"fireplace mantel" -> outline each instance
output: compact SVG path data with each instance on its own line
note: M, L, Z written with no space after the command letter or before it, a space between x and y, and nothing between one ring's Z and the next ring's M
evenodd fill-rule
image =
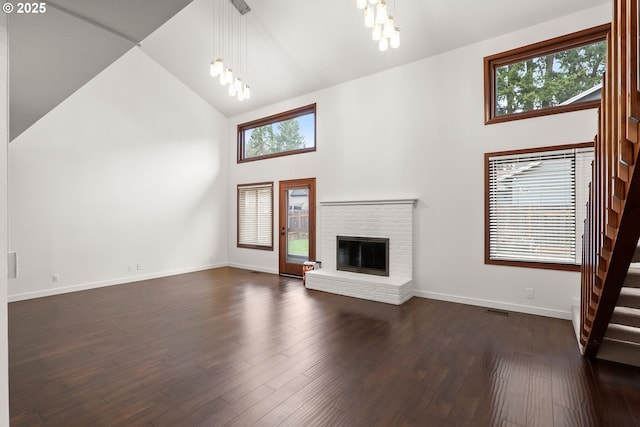
M322 206L343 206L366 205L385 205L394 204L398 205L407 204L415 205L418 199L387 199L383 200L357 200L335 201L321 201L320 204Z

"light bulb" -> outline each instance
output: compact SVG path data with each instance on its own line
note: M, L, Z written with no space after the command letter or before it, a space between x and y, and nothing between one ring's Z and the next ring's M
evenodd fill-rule
M244 88L243 93L244 91L244 98L246 99L250 99L251 95L251 91L249 86L247 85L245 85Z
M367 6L364 13L364 24L366 28L370 28L374 26L375 17L374 10L372 6Z
M236 78L234 82L236 92L238 92L242 91L242 81L240 78Z
M356 5L357 9L362 10L366 8L368 1L366 0L356 0Z
M232 69L228 68L225 71L224 75L225 77L225 85L227 84L231 84L233 81L233 74Z
M217 59L211 63L210 71L212 77L215 77L220 75L224 69L223 60L219 58Z
M238 90L237 93L237 97L238 101L243 101L244 99L244 92L242 88L240 89L242 90Z
M400 28L396 26L394 33L391 37L390 40L390 44L391 48L395 49L399 47L400 45Z
M234 84L230 84L228 87L228 92L229 96L235 97L236 95L236 89Z
M383 27L383 31L382 33L385 38L389 38L394 35L395 29L393 20L393 16L389 16L387 21L384 23Z
M379 41L382 37L382 28L379 24L375 24L372 30L372 39L375 41Z
M380 0L368 0L369 4L373 5L375 6L378 2Z
M225 72L221 72L219 76L219 81L220 85L225 86L226 84L226 74Z
M386 1L384 0L380 0L380 3L376 6L376 10L375 23L378 24L382 25L386 22L388 18Z
M389 39L388 39L384 37L379 40L379 50L383 52L388 50L389 46Z

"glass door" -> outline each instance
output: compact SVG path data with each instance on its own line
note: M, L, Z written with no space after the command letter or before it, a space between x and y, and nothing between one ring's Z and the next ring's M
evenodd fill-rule
M280 236L279 246L280 250L280 274L302 276L302 264L306 261L315 259L315 178L285 181L280 182L279 208L280 212L279 232Z

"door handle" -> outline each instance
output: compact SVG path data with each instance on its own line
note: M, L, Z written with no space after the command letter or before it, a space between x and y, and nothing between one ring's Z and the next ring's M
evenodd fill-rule
M286 234L285 227L282 227L280 234L282 236L284 236Z

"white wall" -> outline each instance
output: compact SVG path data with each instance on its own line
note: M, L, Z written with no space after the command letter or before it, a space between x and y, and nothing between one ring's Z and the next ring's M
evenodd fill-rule
M235 188L236 184L317 176L317 201L363 199L417 198L415 270L414 275L418 296L455 301L559 317L570 319L572 298L579 297L579 273L484 265L484 152L592 141L596 131L596 109L485 126L483 106L483 57L513 48L609 22L611 18L610 4L598 7L377 74L356 80L233 118L228 129L230 141L234 137L237 124L311 103L317 102L317 152L236 165L234 149L229 151L229 260L231 264L266 271L277 271L278 251L268 252L237 248L235 240L236 219ZM527 287L535 288L535 300L524 299Z
M10 247L19 253L20 275L9 286L10 301L200 269L226 264L227 190L227 150L224 143L227 119L167 72L138 48L134 48L53 110L12 142L9 149L9 199ZM59 275L59 282L53 283L53 274Z
M7 14L0 14L0 101L0 148L0 427L9 427L8 370L8 335L7 312L7 258L3 255L7 253L7 159L8 133L8 54L7 31Z

